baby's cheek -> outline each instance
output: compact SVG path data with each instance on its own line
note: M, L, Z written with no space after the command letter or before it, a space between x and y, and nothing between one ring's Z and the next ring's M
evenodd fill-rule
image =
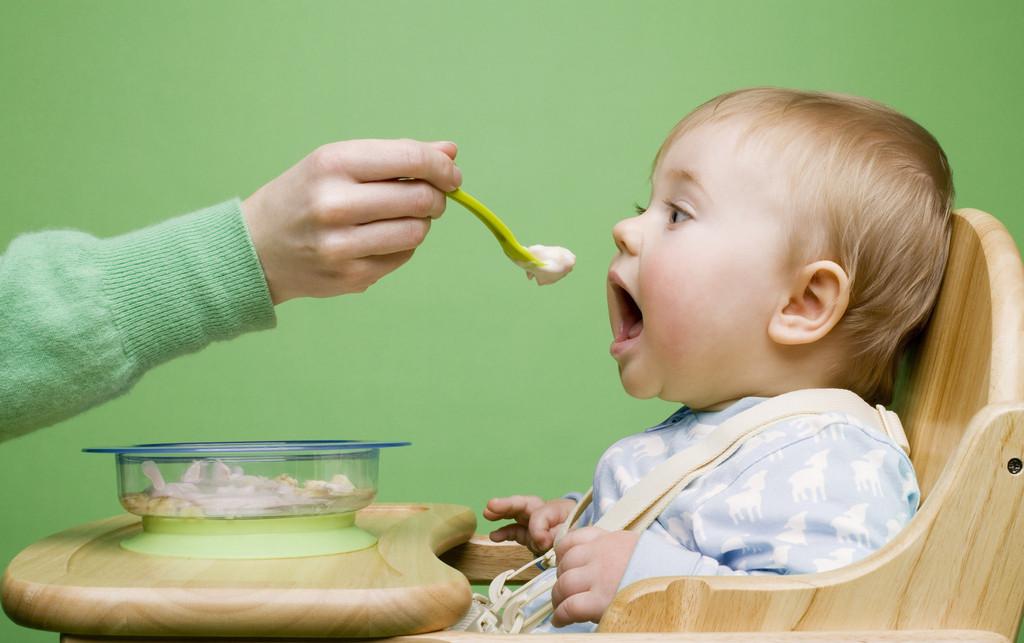
M681 271L667 270L656 270L645 276L646 283L651 285L643 295L645 323L645 328L649 310L654 323L661 331L685 332L695 326L699 326L703 321L716 316L716 311L726 293L721 292L713 271L707 271L699 267Z
M689 346L703 334L699 322L695 315L696 310L680 299L676 299L661 302L653 307L649 316L645 313L644 333L651 350L650 354L653 359L674 362L689 352Z

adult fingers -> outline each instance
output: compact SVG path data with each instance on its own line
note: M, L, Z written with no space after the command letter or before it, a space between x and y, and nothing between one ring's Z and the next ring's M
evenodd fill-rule
M355 259L396 253L414 249L423 241L430 228L430 219L404 218L383 220L361 225L348 227L330 232L322 239L322 251L328 262L339 263Z
M531 513L545 502L537 496L528 496L516 495L511 497L496 498L489 501L484 511L484 517L489 520L506 519L514 519L524 524L528 521Z
M364 257L356 261L359 268L355 271L362 276L362 289L364 290L384 276L409 261L413 255L414 250L408 250L386 254Z
M446 208L446 195L428 182L417 180L400 181L396 180L354 185L340 181L320 192L312 206L314 212L319 222L324 225L345 225L367 223L379 220L410 217L415 218L439 218Z
M431 144L409 139L394 140L354 140L324 145L313 153L315 165L329 173L343 173L360 182L382 181L406 177L426 180L445 192L452 191L461 184L461 172L447 153Z

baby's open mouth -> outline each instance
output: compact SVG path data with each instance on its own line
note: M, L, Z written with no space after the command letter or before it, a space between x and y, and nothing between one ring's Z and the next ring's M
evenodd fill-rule
M613 277L610 283L615 303L613 319L615 336L614 341L618 343L634 339L642 333L644 324L642 311L631 294Z

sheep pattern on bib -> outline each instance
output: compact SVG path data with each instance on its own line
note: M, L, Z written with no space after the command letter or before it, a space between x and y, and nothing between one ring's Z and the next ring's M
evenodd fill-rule
M686 487L640 537L619 588L647 577L682 575L794 574L828 571L858 561L893 538L918 510L919 490L912 464L906 454L886 435L847 414L838 412L794 417L775 424L746 441L730 458ZM594 474L592 504L584 512L577 526L591 525L632 486L656 466L713 431L723 421L765 399L750 396L719 412L695 412L683 407L659 425L617 441L601 456ZM550 616L534 632L594 631L595 623L579 623L558 629L550 626ZM549 593L532 602L526 609L528 615L550 600Z

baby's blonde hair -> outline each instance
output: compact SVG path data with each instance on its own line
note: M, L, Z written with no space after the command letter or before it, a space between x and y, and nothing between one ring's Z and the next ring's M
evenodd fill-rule
M655 166L673 141L699 126L739 117L746 119L745 142L753 138L766 145L789 178L783 206L796 215L788 218L791 257L800 262L829 258L844 268L851 280L849 309L836 327L847 349L847 358L828 375L840 385L849 388L871 403L890 404L899 360L904 349L927 322L941 283L948 252L954 190L948 160L934 136L912 120L881 103L851 95L762 87L729 92L704 103L677 124L656 157Z

